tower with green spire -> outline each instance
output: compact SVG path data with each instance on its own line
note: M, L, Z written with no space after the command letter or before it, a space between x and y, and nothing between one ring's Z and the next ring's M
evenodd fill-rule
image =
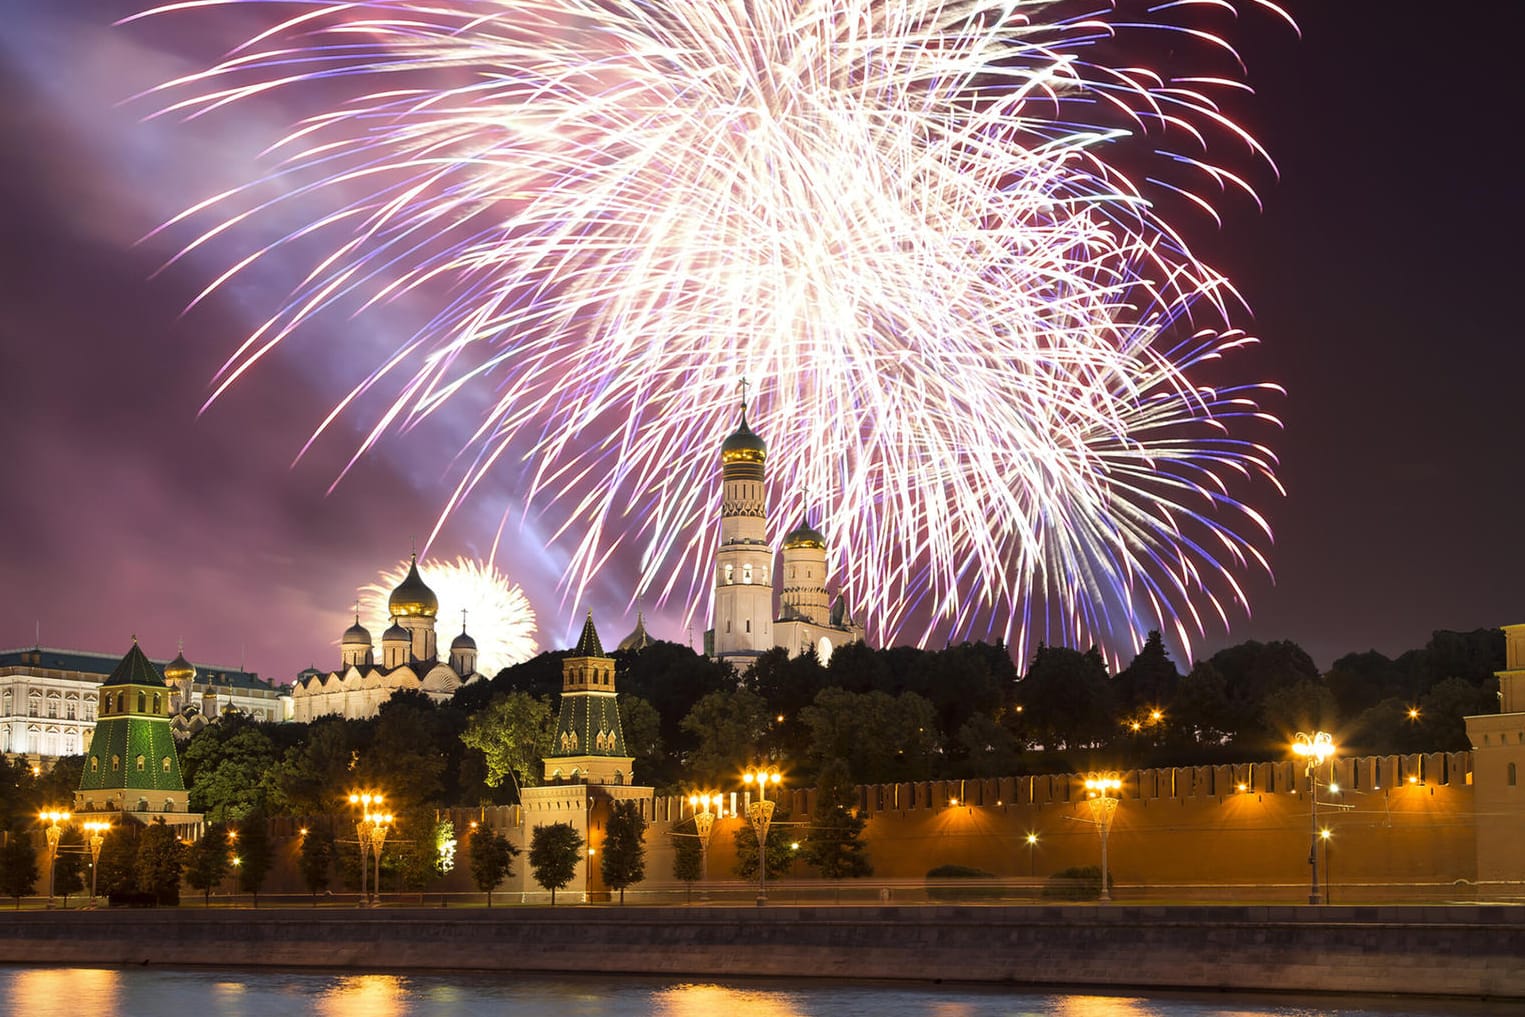
M85 816L118 816L129 814L146 823L158 818L175 827L196 827L202 816L191 813L169 720L171 691L158 670L143 653L134 637L131 648L100 688L97 720L85 760L79 788L75 795L76 812Z
M618 785L632 783L633 757L628 755L620 721L615 686L615 660L604 653L590 610L574 653L563 661L563 685L557 729L551 753L544 758L546 780Z

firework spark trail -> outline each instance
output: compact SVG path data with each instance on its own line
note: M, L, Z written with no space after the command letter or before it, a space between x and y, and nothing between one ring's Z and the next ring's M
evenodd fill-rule
M535 613L522 589L493 565L461 557L453 561L430 559L419 561L420 575L439 599L441 660L449 656L445 649L456 634L450 628L458 617L478 646L478 672L490 677L505 667L528 660L537 654ZM391 593L408 576L410 561L402 561L394 568L380 572L377 582L361 587L359 608L376 640L393 623L387 609Z
M1233 496L1249 477L1275 484L1273 454L1254 440L1266 384L1212 389L1193 374L1249 340L1229 322L1237 297L1226 279L1196 258L1157 202L1178 197L1212 213L1215 193L1251 188L1210 156L1223 141L1268 163L1263 150L1223 112L1223 96L1241 89L1237 55L1210 26L1236 13L1225 0L1180 0L1130 14L1100 0L689 0L673 4L624 0L204 0L161 6L139 17L270 5L267 28L205 71L164 85L164 113L192 117L282 92L328 103L271 146L268 176L192 210L173 226L216 215L182 257L281 207L326 201L330 211L240 259L209 291L265 259L311 257L311 270L226 363L213 399L293 332L328 312L373 309L404 294L427 295L439 310L423 328L343 399L318 433L371 389L395 384L390 406L362 445L452 405L465 385L493 394L445 516L495 469L527 472L530 502L558 514L558 537L574 544L565 584L578 597L619 546L639 548L642 591L703 608L718 500L713 451L734 422L736 380L766 379L753 416L770 444L776 521L801 517L807 489L820 501L844 588L877 639L996 631L1018 646L1054 635L1136 645L1148 627L1169 627L1182 642L1245 605L1236 572L1263 561L1264 519ZM1189 76L1113 65L1104 57L1167 31ZM1245 3L1291 21L1267 0Z

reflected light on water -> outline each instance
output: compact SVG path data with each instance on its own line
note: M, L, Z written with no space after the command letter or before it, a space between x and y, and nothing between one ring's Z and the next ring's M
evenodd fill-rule
M377 974L340 977L324 990L314 1002L314 1012L325 1017L393 1017L407 1013L410 991L407 979L398 976Z
M107 1014L117 1012L120 988L120 972L108 969L44 968L18 971L12 982L13 997L8 1004L8 1012L25 1014L29 1017L51 1017L56 1014L72 1017L82 1013Z
M1160 1017L1161 1011L1148 1000L1133 997L1117 996L1099 996L1075 995L1057 998L1053 1012L1056 1017Z
M726 1014L745 1014L749 1017L809 1017L792 994L775 990L762 990L711 984L683 984L656 992L652 998L652 1014L656 1017L715 1017Z

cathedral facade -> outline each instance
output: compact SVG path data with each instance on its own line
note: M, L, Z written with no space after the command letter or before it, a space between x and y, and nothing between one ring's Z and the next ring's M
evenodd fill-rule
M386 700L399 690L420 691L436 702L447 702L461 686L479 680L476 643L464 630L451 642L447 658L440 659L436 633L438 598L420 577L415 554L407 575L390 596L387 608L393 624L382 635L379 661L370 632L357 620L341 637L341 668L331 672L303 671L292 688L292 720L303 723L325 715L341 715L352 720L374 716Z
M824 535L804 521L783 538L777 575L773 570L775 556L767 536L766 444L748 425L743 401L738 429L725 439L721 449L722 497L719 544L715 560L712 628L705 635L705 654L743 669L773 647L783 647L791 657L813 650L824 665L836 647L864 639L864 629L850 617L845 599L839 596L833 604L827 589L826 542ZM775 594L780 607L774 610Z

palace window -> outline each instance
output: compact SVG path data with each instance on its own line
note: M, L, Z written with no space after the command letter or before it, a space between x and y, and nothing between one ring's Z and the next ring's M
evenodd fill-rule
M40 699L35 695L29 698L28 707L28 717L37 717L39 714Z
M77 710L75 701L70 700L66 702L66 719L73 720L77 719L76 715Z
M58 700L50 698L47 704L47 716L51 719L57 719L58 715Z

